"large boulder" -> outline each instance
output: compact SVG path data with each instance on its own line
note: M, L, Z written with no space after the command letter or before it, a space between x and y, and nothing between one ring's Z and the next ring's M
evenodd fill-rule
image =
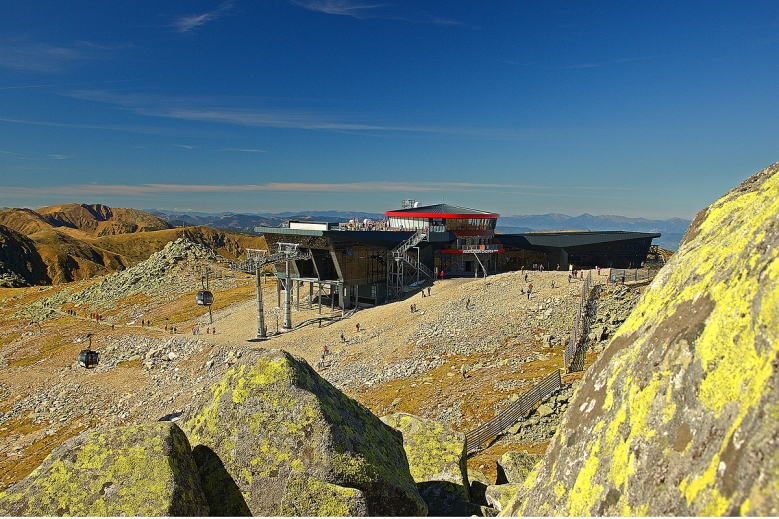
M383 423L366 408L342 393L317 374L305 361L280 350L263 350L245 354L205 398L200 411L183 424L193 446L205 494L214 515L300 515L313 516L336 515L426 515L427 509L414 484L403 447L402 435ZM227 494L222 490L226 487L232 490Z
M432 515L450 515L460 509L465 510L470 494L466 461L466 439L464 434L455 431L438 422L405 413L395 413L381 418L385 423L401 432L403 436L403 445L408 459L411 473Z
M63 516L202 516L209 515L209 509L201 489L197 468L191 455L190 446L182 430L170 422L159 422L149 425L130 426L101 432L93 431L80 434L58 447L27 477L0 494L0 516Z
M526 452L507 451L498 459L496 464L497 474L496 482L498 485L508 483L521 484L544 457Z
M504 512L523 515L779 515L779 441L776 423L779 412L779 216L779 163L756 174L696 216L682 242L680 248L654 280L608 346L587 373L543 462Z

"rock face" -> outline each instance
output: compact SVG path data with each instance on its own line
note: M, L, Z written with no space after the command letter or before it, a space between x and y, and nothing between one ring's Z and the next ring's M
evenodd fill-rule
M186 436L176 425L168 422L159 422L151 425L124 427L101 433L95 432L83 433L55 449L33 473L0 495L0 515L7 516L31 515L36 516L72 515L77 516L204 516L210 513L201 489L197 471Z
M280 350L265 350L244 355L205 399L200 411L183 425L194 448L195 457L202 475L202 484L213 515L302 515L313 516L336 515L426 515L427 509L411 477L400 433L385 425L366 408L343 394L318 375L305 361Z
M606 349L585 376L557 435L550 445L545 459L504 512L514 515L777 515L779 511L779 439L776 432L779 404L779 165L774 165L753 176L696 216L678 251L658 275Z
M402 432L404 449L408 458L411 473L423 498L427 504L431 515L451 515L455 508L467 509L467 502L470 498L470 488L466 463L466 442L465 435L455 431L437 422L406 413L395 413L381 418L384 423Z
M7 227L0 225L0 287L9 287L13 288L48 283L50 280L47 274L46 266L37 251L34 242L25 236Z
M508 483L519 484L524 482L533 469L543 458L540 456L524 452L508 451L501 456L497 462L497 485Z

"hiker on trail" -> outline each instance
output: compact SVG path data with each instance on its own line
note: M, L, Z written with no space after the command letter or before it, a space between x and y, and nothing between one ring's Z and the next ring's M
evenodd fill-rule
M360 331L360 325L358 322L356 325L356 332L359 333Z
M559 271L560 269L560 265L558 262L556 270Z
M426 297L425 294L424 288L421 292L423 298Z
M470 299L468 299L470 298L466 299L465 306L466 310L469 309L470 303Z
M596 266L597 274L599 277L601 273L601 268L598 266Z
M467 369L465 364L464 363L461 367L461 372L463 379L466 379L467 375Z
M427 287L427 296L430 297L431 293L431 287Z
M583 271L580 271L580 280L583 280Z
M414 304L411 304L410 307L410 312L413 313L414 313Z
M571 283L572 276L570 272L568 275L568 282Z
M525 282L529 281L528 280L528 274L526 273L525 272L524 277Z
M207 329L206 333L209 334L210 334L210 327L207 327Z
M165 324L165 331L169 330L168 329L167 324Z
M328 346L325 344L323 347L323 356L325 356L330 353L329 352Z
M341 342L344 343L346 342L345 337L343 333L344 332L341 332L340 337Z
M215 327L213 328L212 329L212 335L215 335L216 333Z
M555 287L555 280L552 280L551 283L551 288L554 289Z
M528 285L527 295L528 297L528 301L530 298L533 286L532 283Z

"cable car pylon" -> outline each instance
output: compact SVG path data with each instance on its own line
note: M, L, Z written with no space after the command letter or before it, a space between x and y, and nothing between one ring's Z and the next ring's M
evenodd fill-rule
M233 268L242 272L255 275L257 298L257 340L264 340L268 338L266 328L264 324L264 314L261 281L261 271L264 266L286 262L285 277L286 294L284 308L284 318L283 329L292 329L290 313L289 288L290 275L289 270L291 261L312 259L310 253L299 250L299 244L279 243L279 251L273 254L267 255L268 250L256 249L247 249L247 259L240 263L234 264Z

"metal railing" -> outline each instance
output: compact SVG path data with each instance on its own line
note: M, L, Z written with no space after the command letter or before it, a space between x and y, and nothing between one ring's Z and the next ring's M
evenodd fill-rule
M645 268L633 269L616 269L612 268L609 272L609 278L610 282L615 282L619 283L640 281L653 278L657 274L658 270L656 269Z
M540 402L561 387L561 375L559 370L555 370L528 391L520 395L517 401L513 402L497 415L472 431L466 433L466 453L479 451L491 440L509 428L526 415Z
M584 339L589 332L591 314L594 298L597 294L591 290L593 286L592 273L590 270L582 286L577 314L574 319L569 338L564 354L564 365L570 372L583 370L584 353L586 351L583 349Z

